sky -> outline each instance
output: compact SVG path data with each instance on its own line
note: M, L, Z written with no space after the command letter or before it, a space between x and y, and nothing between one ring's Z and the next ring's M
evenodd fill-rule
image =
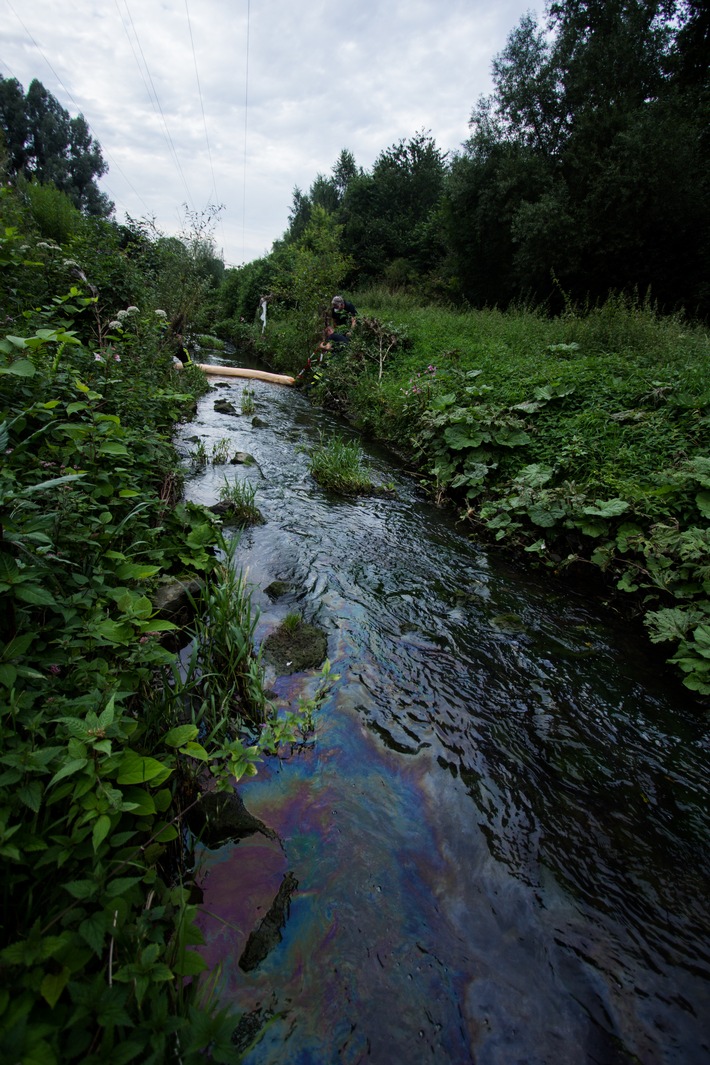
M306 193L318 174L329 176L343 148L351 151L358 165L368 171L382 151L424 130L442 151L458 151L469 134L468 120L479 97L492 91L491 62L528 9L542 15L541 4L517 0L287 0L77 0L59 6L55 0L0 0L0 75L17 78L25 91L36 77L72 116L82 112L110 168L99 184L115 204L116 218L152 219L161 233L178 236L212 215L209 233L228 267L264 256L286 229L295 185Z

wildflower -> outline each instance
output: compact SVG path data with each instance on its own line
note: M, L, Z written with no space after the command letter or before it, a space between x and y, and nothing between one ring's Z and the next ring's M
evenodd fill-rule
M114 353L114 361L119 362L121 361L121 357L120 356L118 353Z
M117 316L120 324L125 318L128 314L127 310L122 309L118 311Z
M102 356L98 353L94 353L94 360L98 362L102 362L103 361Z
M56 676L60 674L61 670L60 666L56 664L50 664L49 669L50 673Z
M134 305L130 305L126 310L126 314L132 314L137 313L139 312L139 308Z
M157 316L164 319L167 318L167 314L165 310L161 309L156 309L155 312L156 316Z
M63 266L66 268L74 268L79 269L78 263L72 259L67 259L63 261Z
M117 320L112 320L109 324L108 328L112 330L118 329L121 328L121 322Z

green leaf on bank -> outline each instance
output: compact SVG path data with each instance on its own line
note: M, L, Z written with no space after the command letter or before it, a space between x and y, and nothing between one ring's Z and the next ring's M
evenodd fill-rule
M127 751L121 761L116 781L120 784L138 784L151 782L155 787L167 781L173 770L154 758L141 755L133 751Z

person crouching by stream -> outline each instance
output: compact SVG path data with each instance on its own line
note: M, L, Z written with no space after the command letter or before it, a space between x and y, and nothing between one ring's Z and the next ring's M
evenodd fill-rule
M330 320L333 330L337 332L344 333L348 332L355 327L358 313L356 308L351 302L347 301L340 295L335 295L332 300L330 315Z
M307 387L314 383L320 376L320 372L327 357L331 353L336 354L348 344L350 339L346 333L337 331L331 326L326 326L323 335L323 339L317 346L298 375L296 380L303 380L310 376Z

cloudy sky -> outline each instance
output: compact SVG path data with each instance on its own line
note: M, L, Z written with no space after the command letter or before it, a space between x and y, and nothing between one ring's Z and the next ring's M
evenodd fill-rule
M55 0L0 0L0 75L18 78L25 91L36 77L72 115L83 112L110 168L100 185L115 203L117 219L153 217L164 234L179 234L185 227L185 209L200 215L210 203L225 205L213 227L215 246L229 265L239 265L264 254L286 229L294 185L307 192L318 172L328 176L343 147L352 151L359 166L369 170L380 152L422 130L431 132L441 150L457 150L468 135L468 118L480 94L491 91L490 63L527 9L542 13L542 4L516 0L365 0L181 0L77 0L58 6Z

